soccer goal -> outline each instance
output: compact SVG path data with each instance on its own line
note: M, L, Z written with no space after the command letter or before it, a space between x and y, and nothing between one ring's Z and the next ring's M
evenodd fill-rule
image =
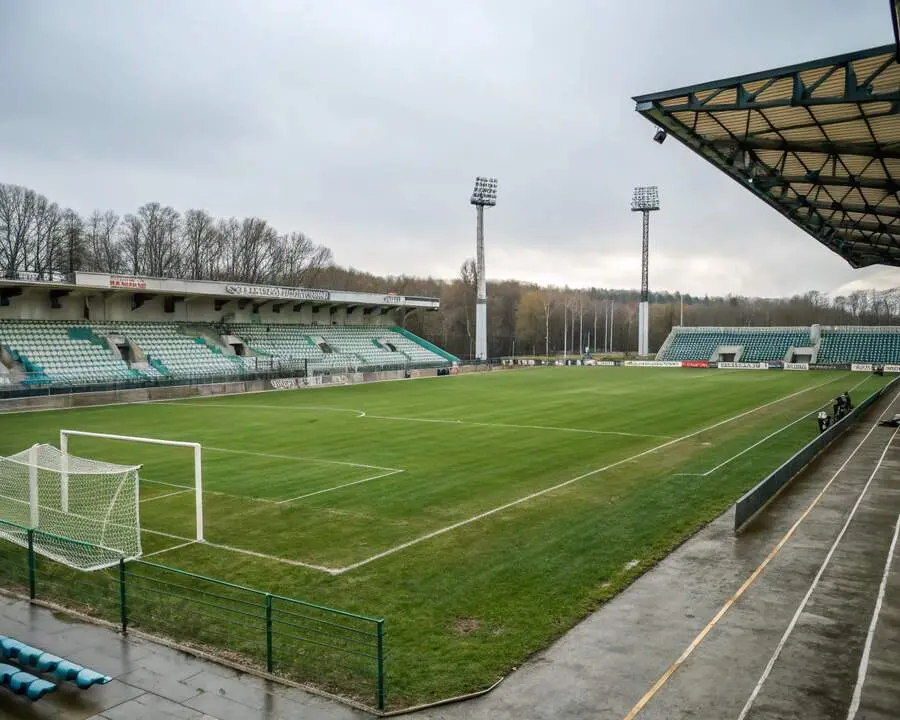
M195 497L195 542L202 542L204 538L203 499L202 464L202 447L200 443L194 442L173 441L146 437L132 436L66 429L60 429L60 449L64 458L68 456L69 439L73 436L95 438L118 441L193 449L193 489ZM61 495L63 508L68 505L69 481L66 466L62 471Z
M138 466L121 465L68 455L49 444L40 444L8 457L0 457L0 536L71 567L89 571L111 566L123 559L132 559L141 556L141 545L138 504Z

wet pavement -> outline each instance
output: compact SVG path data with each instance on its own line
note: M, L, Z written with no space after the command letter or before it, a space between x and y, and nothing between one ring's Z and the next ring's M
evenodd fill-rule
M126 638L109 629L84 623L26 602L0 596L0 627L3 633L113 677L109 684L79 691L72 683L58 683L58 690L33 703L0 688L0 717L27 720L228 720L285 719L359 720L372 716L300 690L274 683L132 636Z

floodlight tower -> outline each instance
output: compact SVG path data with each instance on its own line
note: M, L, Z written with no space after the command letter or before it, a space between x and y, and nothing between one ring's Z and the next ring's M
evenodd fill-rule
M486 281L484 255L484 208L496 206L497 195L497 179L480 176L475 179L475 186L469 202L476 207L477 215L477 256L476 261L477 283L476 318L476 342L475 351L476 359L483 361L487 359L486 307L487 303L486 290Z
M647 355L649 351L649 280L648 276L649 246L649 213L660 209L657 186L634 187L631 209L634 212L641 212L643 221L642 252L642 272L641 291L639 311L639 327L638 350L639 355Z

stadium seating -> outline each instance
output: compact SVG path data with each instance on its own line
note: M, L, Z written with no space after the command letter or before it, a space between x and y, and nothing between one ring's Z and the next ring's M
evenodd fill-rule
M48 321L0 323L0 345L6 346L14 359L21 363L30 376L30 382L45 382L80 383L129 381L140 377L95 334L88 327Z
M820 349L817 362L827 364L860 363L900 363L900 327L890 328L823 328Z
M757 362L783 360L791 347L807 347L811 345L809 330L798 328L675 328L660 353L657 359L672 361L701 360L710 360L719 346L738 346L743 348L740 358L740 362Z
M224 355L220 348L207 345L203 338L179 332L179 327L173 323L126 323L105 324L94 326L106 333L116 333L122 335L139 347L146 353L150 363L160 374L178 378L193 377L237 375L243 373L243 366L235 357Z
M253 354L237 356L216 341L225 328L197 323L189 324L169 322L116 322L76 323L41 321L1 321L0 326L0 344L26 373L25 384L80 384L153 381L163 378L193 378L242 376L271 368L304 370L312 373L444 367L457 358L401 328L371 325L309 326L278 324L233 324L226 331L241 339ZM137 359L131 365L115 350L122 338L131 346ZM116 336L116 344L109 344L109 336Z
M46 681L7 663L0 663L0 686L7 688L16 694L23 695L32 701L36 701L48 693L55 691L56 687L53 683Z
M447 365L454 357L433 351L423 340L416 341L414 336L396 328L364 325L316 326L236 324L229 327L230 332L239 337L256 352L277 358L294 360L306 363L311 372L334 370L355 371L366 369L385 369L437 367Z

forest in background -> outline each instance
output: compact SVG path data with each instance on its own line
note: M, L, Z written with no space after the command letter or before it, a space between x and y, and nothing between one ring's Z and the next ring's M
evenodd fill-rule
M86 216L55 203L33 190L12 184L0 184L0 276L50 278L80 270L157 277L215 280L440 297L440 312L413 311L406 316L405 327L463 358L474 356L476 271L473 259L463 259L457 277L440 279L402 275L380 276L335 265L331 250L299 231L279 231L262 218L215 218L203 209L179 210L151 201L125 215L97 210ZM491 357L572 352L587 348L594 352L635 352L637 347L637 309L640 292L630 289L549 287L520 281L488 279L488 350ZM835 298L816 291L784 298L697 296L675 293L651 293L650 349L657 350L674 324L698 326L802 326L817 323L832 325L884 325L900 323L900 287L895 289L858 291Z

